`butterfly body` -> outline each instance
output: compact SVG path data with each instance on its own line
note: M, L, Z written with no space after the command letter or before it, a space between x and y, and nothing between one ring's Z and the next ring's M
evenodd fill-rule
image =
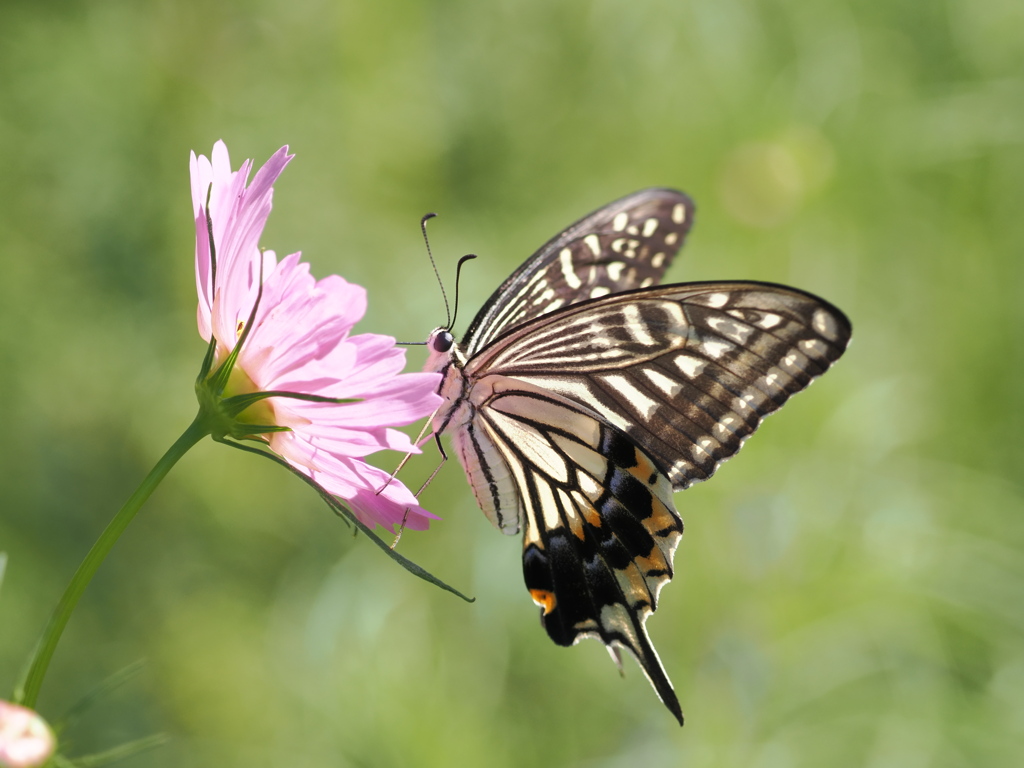
M671 493L710 477L720 463L734 454L762 420L841 356L851 329L843 313L819 298L785 286L750 282L692 283L655 287L683 241L692 221L693 205L685 194L652 188L613 202L570 227L535 253L498 290L476 316L460 346L444 327L431 333L426 369L441 372L444 402L432 421L435 434L448 434L482 511L502 533L522 533L524 580L552 640L569 646L588 636L602 640L618 663L621 647L635 656L663 702L682 724L679 702L644 626L673 570L673 556L683 530Z

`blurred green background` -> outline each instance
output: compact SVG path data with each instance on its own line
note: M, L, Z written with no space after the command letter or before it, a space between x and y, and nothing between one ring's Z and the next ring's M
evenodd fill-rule
M127 766L753 766L1009 766L1024 755L1024 405L1024 214L1024 6L1017 0L802 2L796 0L421 2L67 0L0 4L0 383L6 439L0 449L0 549L10 556L0 599L0 693L5 696L72 571L113 513L195 413L192 385L204 348L196 332L188 155L224 138L235 162L264 159L285 142L298 155L280 180L264 245L282 254L301 249L318 277L337 272L369 288L370 310L360 329L417 340L445 319L417 228L420 215L439 211L431 239L449 288L459 254L481 254L464 274L462 326L504 277L549 236L593 208L645 185L679 186L698 201L697 225L669 280L754 278L791 284L826 296L853 318L855 343L834 371L783 410L716 478L676 498L688 528L677 555L677 576L648 625L688 717L680 730L630 659L622 680L597 641L562 650L549 642L522 584L518 541L498 535L476 508L459 467L451 462L423 498L444 520L425 533L405 533L401 551L479 600L470 606L410 576L350 532L289 475L206 441L175 469L106 561L68 627L39 705L53 720L101 679L142 658L146 668L66 733L65 752L78 755L159 731L172 735L169 745L123 762ZM437 463L432 449L402 473L414 488Z

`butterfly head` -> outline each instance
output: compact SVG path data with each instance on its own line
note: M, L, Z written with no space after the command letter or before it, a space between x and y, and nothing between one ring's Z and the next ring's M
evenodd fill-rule
M454 337L448 329L442 327L434 330L430 335L428 341L428 345L432 354L447 355L455 343Z
M451 331L445 327L440 327L432 331L426 343L429 354L424 367L424 371L433 371L445 373L450 364L454 361L460 369L464 361L459 353L459 348Z

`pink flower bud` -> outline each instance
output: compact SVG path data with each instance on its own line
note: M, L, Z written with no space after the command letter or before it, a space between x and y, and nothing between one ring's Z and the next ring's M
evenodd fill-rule
M4 768L33 768L44 765L53 753L55 748L55 737L48 725L35 711L21 706L0 700L0 765Z

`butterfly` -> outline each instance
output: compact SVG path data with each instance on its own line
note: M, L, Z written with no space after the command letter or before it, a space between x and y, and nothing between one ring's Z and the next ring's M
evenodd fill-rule
M435 437L447 432L481 510L503 534L522 533L524 581L552 641L567 647L588 636L602 640L621 670L621 648L633 653L664 705L683 724L681 706L644 625L673 573L673 556L683 530L672 494L711 477L721 462L735 454L762 421L841 357L851 337L851 324L840 310L814 295L786 286L757 282L697 282L657 286L688 234L696 208L688 196L672 189L651 188L626 196L584 217L543 246L504 281L477 314L459 345L448 327L435 329L429 337L426 370L440 372L443 403L431 420Z

